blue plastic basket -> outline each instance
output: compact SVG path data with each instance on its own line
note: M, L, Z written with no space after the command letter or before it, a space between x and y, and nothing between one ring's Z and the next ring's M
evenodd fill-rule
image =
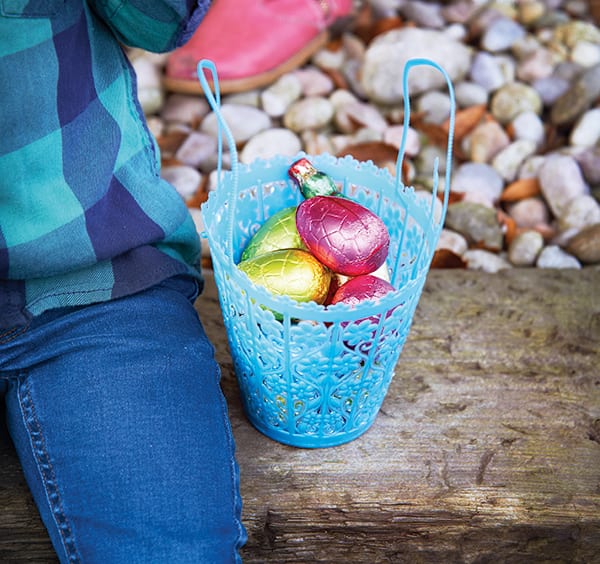
M302 153L292 157L281 156L244 165L239 163L232 135L220 111L218 79L214 63L204 60L198 64L198 75L206 96L219 121L219 183L201 208L230 349L246 415L254 427L270 438L292 446L311 448L339 445L352 440L365 432L374 421L384 399L409 330L443 224L448 203L454 118L454 94L450 79L441 67L429 60L415 59L407 63L404 72L404 92L408 93L408 70L417 65L432 65L446 77L452 101L447 151L447 163L441 215L434 215L438 186L437 163L435 167L432 198L422 198L401 183L401 167L410 115L409 96L405 95L404 138L399 152L395 177L370 162L360 162L350 157L336 158L328 154L309 156ZM388 228L391 239L387 263L395 290L380 300L364 302L353 309L341 303L327 308L313 302L300 304L287 297L275 296L253 283L236 266L247 242L267 218L285 207L298 204L303 197L288 176L288 167L301 156L307 156L317 169L329 174L337 183L341 192L366 206L380 216ZM221 171L223 133L231 151L231 171ZM205 70L211 72L214 94L206 79Z

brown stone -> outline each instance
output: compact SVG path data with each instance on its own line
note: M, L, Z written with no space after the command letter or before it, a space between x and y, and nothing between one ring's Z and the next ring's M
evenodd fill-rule
M567 252L574 255L579 260L584 263L600 263L600 223L585 228L570 240L566 248Z

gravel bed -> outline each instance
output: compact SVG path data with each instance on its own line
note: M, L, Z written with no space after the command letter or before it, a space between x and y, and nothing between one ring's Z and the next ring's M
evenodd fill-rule
M451 77L456 97L456 121L449 210L433 265L440 268L465 268L494 272L511 267L578 268L600 264L600 34L597 3L574 0L528 0L523 2L464 0L439 3L414 0L371 0L343 30L304 66L262 89L222 97L222 110L236 142L240 161L247 162L279 153L293 155L302 150L310 154L354 155L358 160L370 160L393 173L403 131L402 73L407 60L417 57L437 61ZM162 174L182 194L202 232L201 204L214 186L217 154L216 121L204 97L166 92L161 83L166 57L132 49L127 51L137 73L140 100L162 153ZM439 161L441 189L444 179L450 98L443 75L424 66L411 69L408 82L411 104L411 119L401 180L417 190L431 191L434 159ZM229 153L224 153L224 167L229 166Z

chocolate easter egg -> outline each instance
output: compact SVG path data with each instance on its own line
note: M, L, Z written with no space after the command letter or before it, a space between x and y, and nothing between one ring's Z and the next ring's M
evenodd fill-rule
M343 284L353 278L333 271L332 276L332 282L330 286L330 296L332 296L339 287ZM372 272L368 273L373 276L375 276L384 280L387 282L391 282L390 273L387 264L384 262L379 268Z
M237 266L256 284L264 287L274 295L286 295L299 302L313 301L322 304L327 296L331 277L330 271L308 252L300 249L282 249L268 252L240 262Z
M291 248L306 249L306 248L297 230L295 217L296 213L296 206L290 206L279 211L267 219L253 236L242 253L241 260L246 260L267 252L280 249Z
M333 271L349 276L355 276L375 271L385 262L388 252L390 240L389 233L384 223L378 216L362 205L350 199L331 196L315 196L300 203L296 213L296 223L298 231L307 248L321 262Z
M388 282L376 276L368 274L358 276L350 279L339 287L333 296L331 301L331 305L339 303L347 304L353 307L366 300L371 300L381 298L389 292L394 291L394 287ZM367 319L374 324L379 321L380 315L376 314L359 320L353 323L361 323ZM345 322L341 325L346 326Z
M335 293L331 301L332 304L341 303L345 303L354 306L365 300L381 298L389 292L394 291L394 287L388 282L374 275L367 274L358 276L350 279L339 287Z

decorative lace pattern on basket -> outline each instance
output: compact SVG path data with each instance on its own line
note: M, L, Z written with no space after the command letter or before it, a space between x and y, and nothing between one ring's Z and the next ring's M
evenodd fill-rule
M246 414L255 427L271 438L294 446L317 447L337 445L359 436L372 424L383 401L410 328L442 227L448 200L449 174L447 169L442 209L436 216L437 172L434 178L434 191L425 198L370 162L359 162L350 157L336 158L327 154L308 157L317 169L329 174L339 186L340 191L378 214L387 226L391 240L387 263L395 290L379 300L364 302L353 308L340 304L326 308L315 303L300 304L288 298L270 295L265 289L253 284L236 266L244 247L266 218L285 207L299 203L302 197L287 174L289 165L305 154L256 161L249 165L240 165L232 153L232 170L220 173L221 183L202 208L231 353ZM213 107L218 113L218 101L213 98Z

